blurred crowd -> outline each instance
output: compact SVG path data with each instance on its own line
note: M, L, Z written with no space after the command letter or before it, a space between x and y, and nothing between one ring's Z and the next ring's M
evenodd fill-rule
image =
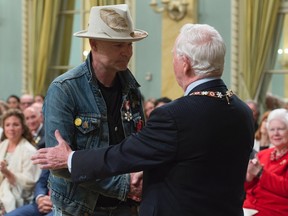
M48 182L49 170L42 170L36 165L32 164L31 156L36 153L37 149L45 147L42 108L44 100L44 96L40 95L34 95L24 94L20 97L11 94L6 101L0 101L0 135L1 139L0 148L0 215L15 216L36 215L52 215L52 203L49 196Z

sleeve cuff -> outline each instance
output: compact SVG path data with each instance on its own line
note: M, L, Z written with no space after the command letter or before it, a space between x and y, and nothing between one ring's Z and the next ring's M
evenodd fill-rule
M38 197L35 198L35 202L38 204L37 202L39 198L45 196L44 194L40 194L36 196Z
M72 169L72 158L75 151L73 151L69 154L67 164L69 172L71 173Z

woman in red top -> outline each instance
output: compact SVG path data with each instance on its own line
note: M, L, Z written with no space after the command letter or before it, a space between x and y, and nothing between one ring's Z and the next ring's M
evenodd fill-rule
M258 153L255 159L251 160L248 165L245 185L246 197L243 207L245 212L250 211L257 210L258 213L248 215L267 216L288 216L288 111L285 109L274 109L269 115L267 121L267 126L269 138L271 143L274 147L263 150Z

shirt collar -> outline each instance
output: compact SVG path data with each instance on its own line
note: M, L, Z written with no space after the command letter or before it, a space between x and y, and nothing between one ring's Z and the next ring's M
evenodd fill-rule
M38 136L39 133L43 126L43 123L41 123L38 128L36 132L35 130L34 136Z
M195 88L195 87L199 85L207 82L210 81L218 79L221 79L218 77L208 77L210 78L205 78L197 80L194 82L190 83L186 89L184 96L188 95L191 90Z

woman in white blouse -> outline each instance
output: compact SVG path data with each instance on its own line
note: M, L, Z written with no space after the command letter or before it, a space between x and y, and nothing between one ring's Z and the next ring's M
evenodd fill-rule
M36 148L32 145L33 138L25 122L24 114L20 110L14 109L9 109L3 116L3 132L1 137L0 150L0 201L2 213L8 212L16 208L32 201L33 197L33 190L36 182L40 175L40 168L37 166L32 164L31 160L31 156L36 153Z

